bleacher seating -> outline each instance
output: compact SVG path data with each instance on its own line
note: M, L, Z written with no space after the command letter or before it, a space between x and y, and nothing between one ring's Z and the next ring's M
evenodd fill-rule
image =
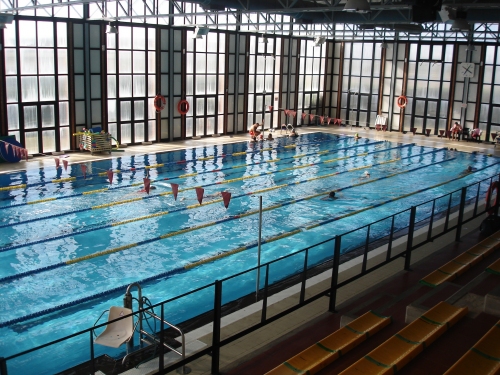
M311 346L295 356L266 373L266 375L280 375L315 374L341 356L361 343L384 327L391 323L391 318L378 315L374 311L369 311L315 344Z
M459 375L470 374L479 375L496 374L500 373L500 320L470 349L447 371L446 371L444 375Z
M486 271L497 275L500 275L500 259L499 259L486 268Z
M497 232L469 249L452 260L420 280L420 283L428 286L435 287L447 281L451 281L463 273L473 265L477 263L490 254L495 250L500 247L500 232Z
M368 374L372 375L381 374L394 374L402 368L463 317L468 313L468 307L461 308L453 306L446 302L441 302L432 308L368 354L340 373L341 375L362 374Z

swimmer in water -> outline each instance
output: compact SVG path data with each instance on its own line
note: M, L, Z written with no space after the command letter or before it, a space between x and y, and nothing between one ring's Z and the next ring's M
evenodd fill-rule
M338 198L336 195L335 191L331 191L331 193L330 191L327 197L320 198L322 199L320 200L326 201L330 201L334 200Z

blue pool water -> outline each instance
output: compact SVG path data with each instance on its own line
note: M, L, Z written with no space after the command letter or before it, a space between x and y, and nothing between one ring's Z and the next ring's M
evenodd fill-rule
M260 195L265 209L262 220L262 263L270 261L468 185L500 172L498 158L384 141L314 133L253 144L247 142L148 155L125 157L86 163L87 179L83 178L81 166L70 164L67 171L55 168L23 171L0 175L0 187L11 187L0 192L0 336L0 354L8 356L92 326L101 313L112 305L121 305L126 285L140 281L145 296L154 304L257 265L258 209ZM88 359L89 349L87 336L83 342L74 340L58 353L51 353L51 364L43 359L44 351L14 360L9 365L9 374L23 374L35 364L42 374L50 374ZM176 324L211 309L211 294L173 306L166 313L166 320ZM233 285L227 299L237 298L252 291L255 280L241 280ZM289 266L273 273L272 282L285 277L300 267L302 263L290 261ZM353 236L343 243L343 251L354 249L364 238ZM318 263L331 255L331 249L320 249L310 256ZM148 195L140 190L146 173L156 188ZM237 249L244 249L219 260L203 263L212 257ZM232 197L227 210L220 197L222 191L231 193ZM203 205L198 202L195 187L204 188ZM330 190L337 190L337 200L324 200ZM173 198L171 183L180 185L177 200ZM96 354L113 353L107 348L96 346ZM473 165L475 172L461 176L468 165ZM114 170L113 183L109 184L107 170ZM371 178L363 178L368 169ZM380 227L380 236L388 229Z

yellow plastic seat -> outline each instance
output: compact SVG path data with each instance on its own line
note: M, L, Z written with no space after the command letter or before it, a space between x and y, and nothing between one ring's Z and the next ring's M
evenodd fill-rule
M369 311L310 347L306 349L270 371L265 375L288 375L307 374L311 375L316 373L334 361L342 355L346 353L392 322L392 318L378 315L371 311Z
M500 259L499 259L486 268L486 272L487 271L494 274L500 275Z
M446 302L441 302L421 316L420 318L411 323L389 339L352 365L340 373L340 375L371 374L369 375L388 374L393 374L401 369L460 319L467 314L468 308L458 308Z
M500 322L497 322L480 340L457 361L444 375L454 375L473 374L475 375L500 374Z

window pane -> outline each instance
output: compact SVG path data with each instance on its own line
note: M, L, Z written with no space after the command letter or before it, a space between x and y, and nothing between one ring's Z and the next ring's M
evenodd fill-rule
M42 137L43 151L44 153L51 152L55 151L55 130L44 130L42 133Z
M134 51L133 56L133 72L136 73L145 73L146 71L145 56L146 56L145 52Z
M121 102L120 105L120 120L123 121L130 121L131 119L131 102L127 101L125 102Z
M54 50L40 49L38 51L39 69L39 73L42 74L54 74L55 70L54 57Z
M63 127L59 129L60 139L60 146L61 150L70 150L70 131L69 127Z
M132 95L132 77L130 76L120 75L119 80L120 85L119 90L119 95L122 97L131 97Z
M37 77L21 77L21 85L22 101L25 102L34 101L38 101L38 82Z
M59 105L59 124L62 125L69 125L69 103L67 102L60 102Z
M135 138L135 142L143 142L144 140L144 123L135 123L134 126Z
M51 127L55 126L54 107L53 105L42 105L41 107L41 111L42 127Z
M61 74L67 74L68 72L67 54L67 50L63 49L58 49L57 54L58 52L58 73Z
M53 76L41 76L43 77L39 77L40 91L40 101L50 101L55 100L55 77Z
M18 105L7 105L7 114L8 126L8 130L15 130L19 129L19 118Z
M119 72L122 73L131 73L132 71L132 52L130 51L119 51Z
M133 96L145 96L146 94L145 82L146 78L144 75L139 76L135 75L133 77Z
M41 47L54 47L54 33L53 22L37 21L38 27L38 46ZM21 34L25 32L24 28Z
M136 120L140 120L144 119L144 101L140 100L141 101L134 101L134 119Z
M33 49L24 48L20 49L20 56L21 74L37 74L37 66L36 49Z
M33 129L38 127L37 112L37 107L35 106L25 106L24 109L24 125L25 129Z
M38 140L38 132L34 131L36 132L26 132L25 135L25 146L30 154L35 154L39 153Z
M28 21L20 20L19 23L19 29L23 31L20 34L19 46L35 47L36 45L36 22L34 21Z
M7 102L9 103L18 101L18 93L17 89L18 89L17 81L17 77L6 77L6 82Z

